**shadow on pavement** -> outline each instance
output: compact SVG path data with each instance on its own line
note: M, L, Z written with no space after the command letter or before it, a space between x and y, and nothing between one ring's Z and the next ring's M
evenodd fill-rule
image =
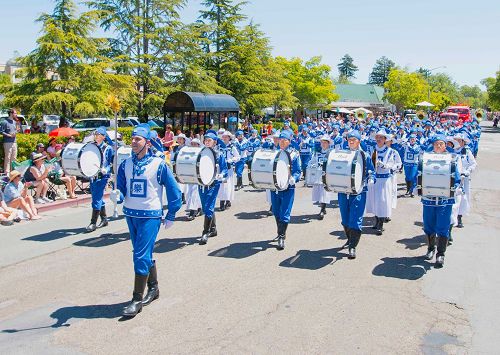
M421 221L415 221L414 224L416 226L423 227L423 222Z
M85 226L80 228L66 229L55 230L40 234L24 238L22 240L45 242L51 241L79 234L85 233Z
M237 259L241 259L249 257L268 249L276 249L276 245L271 244L272 241L255 241L257 242L241 243L234 243L226 247L213 251L208 254L209 256L230 258Z
M319 214L319 210L317 214L312 214L296 216L291 216L290 219L290 224L305 224L309 223L313 220L319 220L318 216Z
M303 269L313 270L317 270L333 263L344 258L348 255L340 252L344 249L340 248L334 248L315 251L307 250L299 250L296 255L285 260L280 263L279 266L283 267Z
M379 276L409 280L417 280L424 276L431 267L432 264L425 260L421 255L417 257L400 257L392 258L390 257L382 258L382 264L377 265L371 273L375 276Z
M175 239L169 238L157 240L155 244L153 252L158 253L165 253L180 249L190 245L196 244L200 241L198 237L192 237L188 238L179 238Z
M398 240L397 243L405 245L405 249L414 250L416 250L424 246L427 246L427 241L425 233L424 235L420 235L409 238L403 239Z
M112 245L128 240L130 236L128 232L118 234L114 234L108 233L100 235L100 236L87 239L74 242L73 245L77 246L92 247L103 247Z
M245 220L262 219L269 217L272 217L268 215L268 211L267 210L265 211L245 212L240 212L235 214L234 216L239 219Z

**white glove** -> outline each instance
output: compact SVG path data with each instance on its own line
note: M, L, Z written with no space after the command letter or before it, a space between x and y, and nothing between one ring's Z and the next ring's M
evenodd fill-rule
M291 176L289 180L289 185L295 185L296 182L293 176Z
M373 185L375 182L376 181L372 178L370 178L369 180L368 178L368 183L369 185Z
M100 170L101 174L105 175L106 173L107 175L107 170L105 168L101 168Z
M174 223L175 222L167 219L164 219L163 224L164 224L164 228L167 229L168 229L173 226Z
M119 203L118 202L120 198L120 191L118 190L112 190L110 193L110 200L115 203Z
M217 174L215 178L217 181L223 181L224 179L223 174Z

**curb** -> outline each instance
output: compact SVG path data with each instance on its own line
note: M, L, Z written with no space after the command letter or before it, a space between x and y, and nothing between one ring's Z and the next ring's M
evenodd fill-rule
M35 205L39 213L51 211L60 209L65 208L78 207L78 206L90 203L92 198L91 194L80 195L77 199L58 200L51 203L40 205ZM105 198L109 196L109 192L106 192L104 195Z

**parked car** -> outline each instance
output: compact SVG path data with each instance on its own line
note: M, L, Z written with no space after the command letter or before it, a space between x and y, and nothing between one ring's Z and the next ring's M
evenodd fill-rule
M84 131L97 129L98 127L103 126L107 128L113 128L115 127L114 123L114 119L102 118L86 118L88 119L83 119L79 121L72 125L72 128L78 131ZM133 123L129 120L123 119L118 119L118 127L134 127Z
M20 122L21 126L21 132L27 134L31 133L31 129L30 125L24 115L18 114L17 116ZM0 123L2 122L9 117L7 114L2 114L0 117Z

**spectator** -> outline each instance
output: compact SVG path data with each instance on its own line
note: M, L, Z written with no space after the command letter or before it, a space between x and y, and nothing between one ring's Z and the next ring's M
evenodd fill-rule
M170 124L166 126L166 129L165 134L163 140L163 144L166 148L170 148L172 145L174 141L174 134L172 131L172 124L171 126Z
M11 225L15 222L19 222L22 220L18 217L17 213L17 210L13 208L7 206L7 205L4 200L4 196L2 191L0 191L0 224L7 226Z
M36 149L34 153L38 153L46 155L45 154L45 147L43 143L38 143L36 147Z
M11 170L12 162L17 159L17 144L16 140L17 130L17 111L14 109L9 109L8 112L9 117L2 122L0 126L0 132L3 136L4 160L4 171L7 175Z
M46 197L49 186L48 175L52 169L46 168L44 164L46 156L40 153L36 153L32 155L32 165L26 172L24 176L26 182L32 183L35 188L35 204L44 204L52 201Z
M62 145L58 143L57 142L55 137L51 137L49 140L49 145L46 150L49 159L52 159L58 157L58 155L57 153L62 149Z
M48 177L49 181L56 185L60 185L64 184L68 192L70 199L76 199L77 197L75 193L76 185L76 176L65 176L63 169L60 166L58 162L54 162L54 168L49 172Z
M29 219L33 220L37 220L41 218L38 214L37 210L35 207L33 199L28 193L27 189L31 184L27 182L26 187L21 181L21 173L16 170L12 170L9 174L9 182L6 186L4 190L4 199L7 206L16 209L21 209L27 214Z
M38 133L42 133L41 128L38 124L37 120L35 118L31 121L30 132L33 134Z

